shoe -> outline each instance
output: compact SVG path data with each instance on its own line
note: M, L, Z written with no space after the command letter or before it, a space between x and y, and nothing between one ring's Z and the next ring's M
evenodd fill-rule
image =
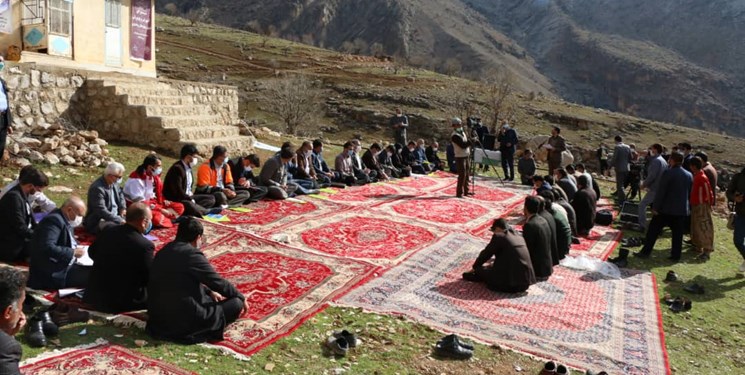
M556 363L552 361L547 361L549 362L546 362L543 369L539 374L540 375L551 375L556 374L556 371L557 367Z
M676 263L680 261L680 257L676 257L671 255L672 256L670 256L666 258L674 263Z
M457 359L470 359L473 355L473 351L459 345L454 340L449 342L445 342L439 341L435 346L435 354L439 356Z
M694 294L705 294L705 290L704 287L696 283L694 283L694 284L686 286L683 289L687 292Z
M27 344L32 347L36 348L45 347L47 343L43 328L43 322L34 316L31 320L28 321L28 325L26 335L25 335Z
M331 351L335 355L341 356L345 356L349 349L349 345L347 341L343 337L339 338L332 335L327 340L326 345Z
M479 282L480 280L476 274L475 272L471 271L467 272L462 273L462 278L467 281L472 282Z
M333 332L333 336L337 338L344 338L347 342L349 348L355 348L357 345L357 339L355 335L346 330L341 330L343 331L337 331Z
M620 267L619 263L624 262L622 263L626 263L627 259L630 252L629 249L623 248L621 248L617 257L612 259L609 259L609 262L613 263Z
M667 274L665 279L663 280L666 282L676 282L680 280L679 276L673 271L671 269Z
M43 327L43 331L46 336L55 336L58 334L59 330L58 326L53 322L51 317L48 311L41 311L35 315L35 318L41 321Z
M474 350L474 348L472 344L461 341L461 339L456 335L452 334L444 337L439 341L437 342L447 343L453 341L457 344L466 349L470 350Z
M745 261L742 261L744 262L740 265L739 269L739 272L745 272Z
M633 254L635 258L636 257L642 259L646 259L650 258L651 253L644 253L640 251L641 252L636 252Z
M688 311L691 310L692 306L692 302L691 301L687 299L682 297L677 297L674 301L669 307L672 311L676 313L684 311Z
M53 322L59 327L69 324L83 322L87 322L91 315L86 311L81 311L76 307L66 304L59 303L52 306L49 310L49 314L51 317Z
M581 243L579 238L575 237L572 237L571 241L573 245L574 244L579 244Z
M466 192L465 195L470 196L475 196L475 192Z
M464 198L463 195L456 195L456 199L457 198L463 199Z
M710 256L708 252L707 254L706 252L701 254L696 257L697 260L705 262L709 260L710 260Z
M568 375L570 374L570 370L568 368L563 365L558 365L556 371L556 375Z

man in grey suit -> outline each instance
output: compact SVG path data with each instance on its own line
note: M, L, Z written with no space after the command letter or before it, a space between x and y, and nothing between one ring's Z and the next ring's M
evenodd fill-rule
M624 184L629 172L629 164L632 159L632 153L631 149L628 145L624 144L621 135L615 136L616 145L610 164L615 169L616 177L616 191L618 203L620 206L625 201Z
M87 196L87 202L88 210L83 222L86 231L92 234L96 234L106 227L124 223L124 218L126 214L126 203L120 186L125 167L119 163L110 163L106 168L103 176L94 181L89 188Z
M267 196L272 199L286 199L298 189L298 185L288 182L287 165L293 157L294 153L292 149L287 148L280 150L279 154L267 160L261 171L259 178L259 184L268 188L268 192Z
M646 230L647 224L647 207L654 202L657 191L662 174L668 168L668 164L661 156L663 149L662 145L658 144L654 144L649 149L650 156L646 178L644 180L641 185L641 189L646 189L647 191L638 208L638 223L642 232Z

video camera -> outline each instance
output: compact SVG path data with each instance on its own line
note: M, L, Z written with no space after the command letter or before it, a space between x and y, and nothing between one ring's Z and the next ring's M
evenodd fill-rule
M470 128L475 127L481 120L481 118L476 116L469 116L466 120L467 126Z

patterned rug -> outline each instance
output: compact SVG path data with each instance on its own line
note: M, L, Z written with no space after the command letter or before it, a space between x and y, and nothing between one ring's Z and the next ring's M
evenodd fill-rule
M240 356L248 356L291 332L306 320L324 308L329 301L342 295L371 277L379 269L371 264L350 259L334 258L314 254L260 238L249 234L236 232L206 247L203 251L217 271L236 286L247 298L251 307L249 313L227 328L224 341L213 344Z
M222 211L231 220L228 222L221 222L220 224L236 229L261 234L286 225L295 221L301 220L307 217L314 217L333 212L338 212L348 209L347 206L336 203L303 196L292 200L264 200L239 208L240 212L232 209Z
M142 374L157 375L184 375L193 373L169 364L149 358L127 349L116 345L104 344L85 349L78 349L62 352L50 356L44 355L38 359L25 360L20 369L22 374L50 375L55 374L100 375L112 374L121 375L138 375Z
M470 268L475 258L487 242L462 234L451 234L435 244L417 253L382 276L353 291L338 301L340 305L360 308L377 313L400 314L437 329L469 337L485 343L501 345L545 359L557 360L577 368L603 369L611 373L638 374L669 374L669 366L665 349L656 286L653 275L622 270L623 279L613 280L556 266L549 281L533 285L526 294L517 296L491 292L482 285L463 281L460 274Z
M411 177L399 180L393 180L391 183L405 191L418 194L434 192L450 186L454 187L457 181L455 175L451 175L435 173L430 175L414 175Z
M397 184L391 183L374 183L361 186L355 186L344 189L340 189L332 188L329 190L334 192L323 192L318 195L310 197L319 201L328 201L356 207L372 207L386 202L409 197L414 196L413 192L406 192L401 189L397 188Z
M387 215L362 208L328 215L321 217L312 217L295 224L267 234L269 236L286 235L288 243L292 246L338 257L359 259L380 265L389 265L397 263L406 256L434 242L442 234L430 225L392 215Z

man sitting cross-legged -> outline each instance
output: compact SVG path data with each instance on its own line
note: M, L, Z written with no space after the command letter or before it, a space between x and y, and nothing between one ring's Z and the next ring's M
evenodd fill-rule
M353 147L351 154L350 152L352 164L354 170L355 176L359 182L368 183L377 181L377 172L366 167L362 161L360 154L362 150L361 144L358 139L351 140Z
M34 169L20 176L19 184L11 190L0 199L0 261L7 262L24 261L30 256L30 243L36 226L27 197L43 190L48 184L48 177L40 171Z
M343 150L335 159L335 169L340 181L349 186L356 184L358 182L353 165L352 158L352 153L354 153L354 146L352 142L346 142L343 146ZM361 181L362 185L367 181Z
M125 170L123 165L119 163L110 163L106 168L104 174L92 183L88 190L87 199L87 204L88 210L83 223L88 233L95 234L109 226L117 225L123 223L127 208L123 193L120 186L123 176Z
M571 203L576 213L577 231L578 235L583 236L589 235L590 232L594 225L596 210L596 194L589 184L587 177L583 175L578 178L578 190L573 201Z
M173 227L172 219L175 219L183 214L185 209L183 204L178 202L174 202L164 199L163 194L163 184L160 178L162 171L162 161L156 154L150 154L145 157L142 164L135 169L129 176L124 188L124 193L127 204L139 202L145 203L151 208L153 215L153 225L156 227L162 227L169 228Z
M526 217L526 222L523 227L523 234L529 253L536 279L540 281L545 281L551 276L553 268L551 249L551 230L547 221L538 214L541 207L541 201L538 197L530 196L525 199L524 210L524 214Z
M250 195L248 202L256 202L265 197L268 193L268 188L261 186L257 186L256 177L253 172L253 169L261 166L259 157L255 154L251 154L245 157L241 157L234 159L228 161L235 185L236 191L247 191Z
M333 181L338 181L338 175L331 171L323 157L323 140L317 139L312 142L313 150L311 160L314 171L319 182L324 185L330 184Z
M89 249L89 254L94 263L90 275L88 286L84 295L84 302L91 305L98 311L110 313L116 313L137 310L145 308L147 296L145 290L148 281L151 275L150 269L152 262L154 250L154 244L143 236L149 233L152 227L152 213L149 207L142 203L133 203L128 210L125 224L108 228L101 232Z
M286 166L292 159L294 155L293 151L289 148L283 148L279 153L267 161L261 171L259 178L259 183L268 188L268 197L272 199L285 199L293 195L298 188L296 184L288 181L288 174Z
M378 160L378 156L382 150L381 146L377 143L373 143L368 150L364 153L362 157L362 161L365 167L370 170L374 172L377 176L378 180L388 180L389 176L385 172L383 168L380 164Z
M218 145L214 147L212 157L200 166L197 173L197 185L196 192L202 194L211 194L215 196L215 205L224 208L228 206L240 206L249 201L250 197L250 192L243 190L237 191L233 183L233 177L227 162L228 160L228 150L223 146Z
M509 226L505 220L500 218L493 221L491 229L493 235L489 244L481 252L473 265L472 271L463 274L463 278L469 281L485 282L488 288L493 291L509 293L520 293L526 291L536 280L529 251L524 238L518 234ZM489 267L484 267L485 263L494 257L493 264Z
M81 198L74 196L65 201L60 209L55 209L40 222L35 231L31 244L33 250L30 255L29 279L28 284L30 288L49 290L68 288L85 288L88 284L90 267L79 265L73 261L83 256L85 252L84 248L78 246L73 234L74 228L81 225L83 217L86 212L86 206Z
M194 181L192 169L198 165L198 150L194 144L186 144L181 148L180 155L180 160L176 162L169 168L164 181L163 194L164 198L172 202L178 202L183 204L185 209L184 215L200 217L208 213L215 204L215 196L207 194L193 194L192 190L194 185Z
M189 344L213 340L222 340L225 327L238 319L240 315L247 313L249 307L244 296L233 285L218 274L197 246L202 241L203 229L201 223L194 219L188 219L180 222L175 241L168 244L155 256L152 267L152 274L148 286L148 310L149 318L146 329L153 337Z

